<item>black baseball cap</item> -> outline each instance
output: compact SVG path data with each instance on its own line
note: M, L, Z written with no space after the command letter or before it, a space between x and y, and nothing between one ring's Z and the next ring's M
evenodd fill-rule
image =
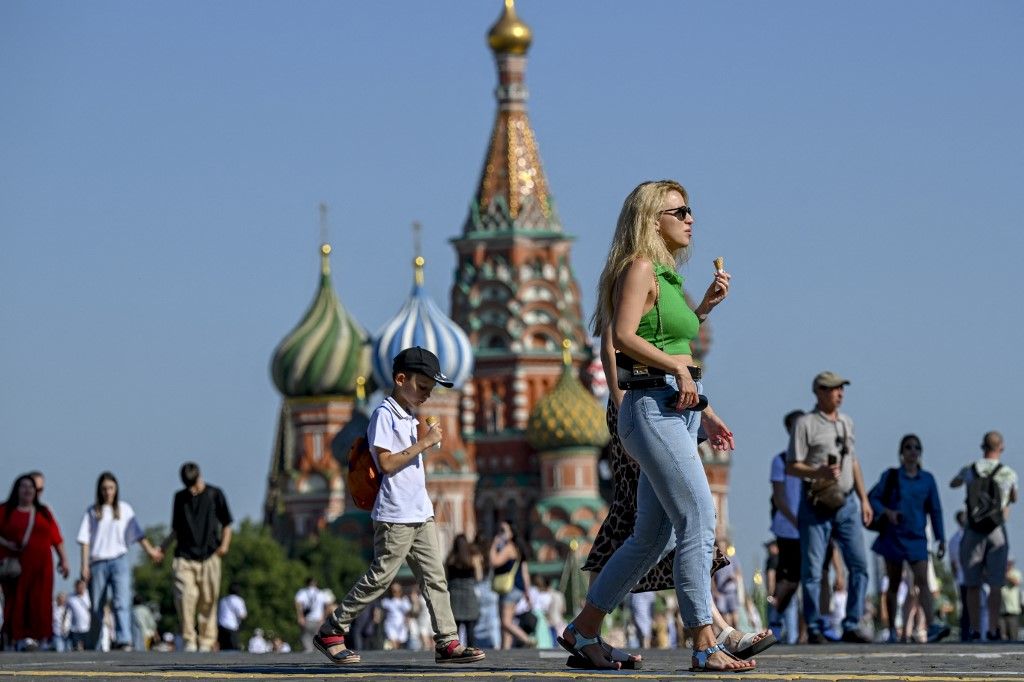
M423 374L431 378L439 384L450 389L454 384L440 370L439 360L432 352L417 346L402 350L393 360L393 372L414 372Z

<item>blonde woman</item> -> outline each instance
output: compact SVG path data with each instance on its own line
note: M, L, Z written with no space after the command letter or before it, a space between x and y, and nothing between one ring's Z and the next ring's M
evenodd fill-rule
M603 618L621 602L629 591L667 552L676 549L673 571L680 611L687 637L694 641L691 670L741 672L755 668L755 661L740 661L717 644L713 628L710 572L715 541L716 511L696 444L702 413L691 408L697 407L702 385L689 345L697 336L700 324L729 292L730 274L718 271L697 308L689 309L676 268L688 254L694 221L686 190L675 180L642 183L625 199L599 286L599 301L592 327L599 334L609 325L620 367L634 366L619 412L617 432L627 452L639 463L641 473L637 489L637 516L632 536L615 551L590 587L584 608L563 633L560 642L594 667L616 669L623 665L599 638ZM732 433L709 407L703 413L703 423L713 447L731 447Z

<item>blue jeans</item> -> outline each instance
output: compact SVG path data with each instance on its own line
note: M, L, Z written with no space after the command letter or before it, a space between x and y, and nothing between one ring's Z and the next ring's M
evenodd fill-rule
M675 549L674 576L681 618L686 628L711 624L710 572L715 540L716 510L696 441L701 413L691 411L677 412L668 402L677 389L674 377L668 377L669 387L627 391L619 411L617 430L624 449L638 462L641 471L637 491L637 514L633 533L613 554L591 585L586 601L607 614L618 606L637 582L671 550Z
M805 499L801 499L798 515L801 547L801 579L804 614L809 632L822 633L827 627L821 610L820 597L824 557L830 537L834 539L842 555L848 571L848 593L845 617L842 622L843 631L856 630L863 614L868 582L868 567L865 548L860 504L855 494L850 494L842 507L831 516L821 517L810 506Z
M131 571L127 554L113 559L91 561L90 566L91 577L89 589L92 606L92 630L96 638L95 642L97 649L99 631L103 618L104 606L109 593L115 622L112 644L132 644L131 617L132 598L131 591Z

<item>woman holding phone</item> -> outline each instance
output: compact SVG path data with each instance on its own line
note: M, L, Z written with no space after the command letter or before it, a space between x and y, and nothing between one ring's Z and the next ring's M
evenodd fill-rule
M637 488L637 516L632 536L616 550L591 585L584 608L562 634L561 643L597 668L620 668L599 637L602 621L662 556L675 548L674 573L676 594L686 634L694 643L690 669L696 671L739 672L754 669L755 662L738 660L717 644L713 628L710 574L715 541L716 510L696 443L702 415L694 410L703 387L701 371L694 364L689 343L698 336L700 322L728 295L730 275L720 270L695 310L687 305L682 289L682 278L675 270L689 252L694 220L685 188L674 180L640 183L624 201L599 286L599 301L592 328L599 334L609 325L614 346L620 352L618 362L633 368L619 412L617 431L625 450L638 462L641 472ZM731 444L732 434L713 410L704 410L705 429L713 445Z

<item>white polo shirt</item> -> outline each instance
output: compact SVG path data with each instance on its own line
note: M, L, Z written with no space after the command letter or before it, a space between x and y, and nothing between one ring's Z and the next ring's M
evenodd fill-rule
M401 469L389 475L383 475L380 489L371 512L371 519L375 521L397 523L423 523L434 516L433 506L427 494L423 458L421 453ZM372 456L379 469L378 450L385 450L392 453L397 453L413 445L417 440L416 429L418 420L402 408L394 398L389 396L371 415L366 435Z

